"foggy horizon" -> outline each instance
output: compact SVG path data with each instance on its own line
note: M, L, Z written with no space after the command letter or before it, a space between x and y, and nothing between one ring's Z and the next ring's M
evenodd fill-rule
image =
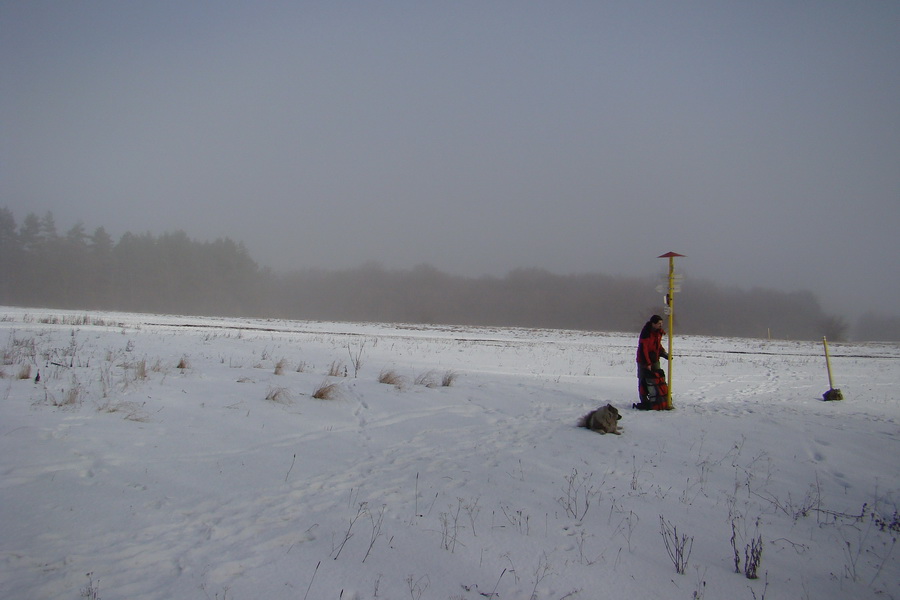
M424 4L409 2L360 3L122 2L6 3L0 5L0 201L21 223L27 214L53 213L61 234L77 222L112 235L183 231L194 240L228 238L244 244L253 260L276 271L349 269L373 261L391 270L422 264L463 277L500 276L521 267L559 274L594 273L648 277L665 271L664 252L685 254L675 265L687 278L736 287L812 291L826 311L854 318L867 311L897 315L900 206L900 35L900 5L888 3L692 2L550 4L513 2Z

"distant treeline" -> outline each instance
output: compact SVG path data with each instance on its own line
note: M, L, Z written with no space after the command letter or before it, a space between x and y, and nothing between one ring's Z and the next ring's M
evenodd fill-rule
M655 291L658 280L597 274L557 275L541 269L517 269L502 277L469 278L449 275L425 264L409 270L388 270L372 262L355 269L343 271L306 271L278 277L279 298L289 302L277 308L292 316L302 309L305 318L325 319L368 320L406 322L556 328L598 331L637 331L652 314L663 314L663 295ZM690 280L677 296L676 328L680 333L748 337L775 337L783 339L820 339L824 334L833 340L845 339L847 328L845 320L824 314L815 297L810 292L786 293L761 289L750 290L725 289L708 282Z
M160 235L126 233L115 242L101 226L89 234L81 223L59 235L51 212L40 218L30 213L19 227L8 208L0 208L0 304L54 308L115 310L160 313L300 319L558 328L603 331L637 331L653 313L662 313L662 295L655 291L658 281L600 274L560 275L537 269L517 269L502 277L464 277L447 274L425 264L408 270L391 270L374 263L341 271L307 270L283 275L261 267L252 259L243 244L226 238L207 243L192 240L182 231ZM764 289L726 289L709 282L689 280L677 297L677 329L679 333L790 339L818 339L825 335L835 342L846 337L848 324L841 318L824 314L816 298L809 292L788 293ZM869 339L900 339L900 326L886 332L884 319L869 316L860 321Z

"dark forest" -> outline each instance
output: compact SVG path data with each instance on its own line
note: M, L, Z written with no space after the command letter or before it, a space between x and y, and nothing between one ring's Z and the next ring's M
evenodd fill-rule
M101 225L89 233L81 223L60 235L51 212L39 217L30 213L19 226L8 208L0 211L0 304L79 310L110 310L191 315L230 316L315 320L366 321L572 329L596 331L637 331L653 313L662 313L662 297L656 290L659 280L594 274L560 275L537 269L517 269L502 277L469 278L447 274L427 265L396 271L371 262L353 269L330 271L313 269L279 274L256 264L243 244L226 238L210 242L193 240L183 231L159 235L126 233L114 241ZM676 331L685 334L807 340L825 337L837 341L848 338L850 328L842 317L825 314L813 293L752 289L725 288L704 280L688 280L676 298ZM861 317L851 337L860 340L900 340L900 322L873 315Z

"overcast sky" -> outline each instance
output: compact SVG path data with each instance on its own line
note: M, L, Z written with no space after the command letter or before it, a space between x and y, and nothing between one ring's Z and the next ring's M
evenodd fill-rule
M880 0L778 1L409 1L20 1L0 0L0 205L12 210L20 225L26 214L52 211L61 234L80 220L90 231L102 224L110 234L184 231L197 240L227 237L244 242L259 264L276 268L347 268L373 260L393 269L425 263L462 276L501 275L517 267L540 267L560 274L592 272L651 276L664 270L667 250L688 255L675 264L687 277L751 288L810 289L828 310L852 315L870 309L897 315L900 289L900 2Z

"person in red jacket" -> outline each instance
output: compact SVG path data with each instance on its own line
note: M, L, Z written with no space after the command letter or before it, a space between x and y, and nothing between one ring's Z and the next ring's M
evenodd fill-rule
M653 315L644 326L640 334L636 358L639 383L639 393L640 403L633 405L634 408L643 409L660 408L659 403L665 401L667 393L664 374L660 366L660 358L669 358L662 345L662 339L665 334L662 317L658 315Z

